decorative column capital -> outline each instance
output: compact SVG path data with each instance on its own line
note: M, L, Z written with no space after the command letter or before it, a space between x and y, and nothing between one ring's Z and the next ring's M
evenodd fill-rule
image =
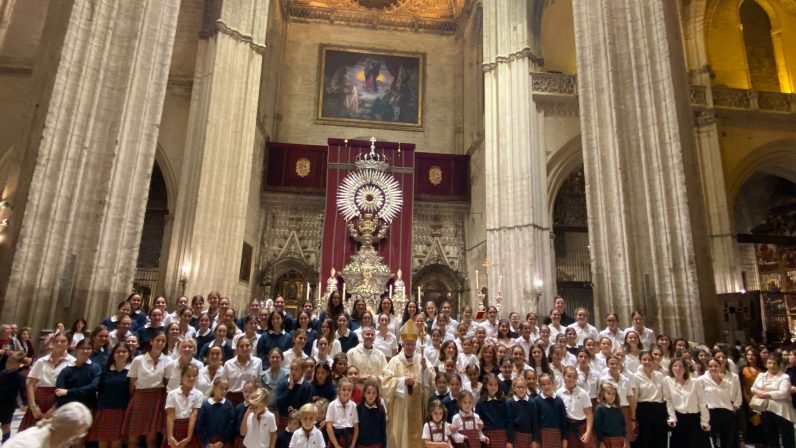
M235 41L249 45L255 53L262 55L265 53L267 46L263 43L255 42L253 36L244 33L228 25L221 19L217 19L213 25L202 30L199 34L201 38L208 39L214 36L218 33L224 34L230 37Z

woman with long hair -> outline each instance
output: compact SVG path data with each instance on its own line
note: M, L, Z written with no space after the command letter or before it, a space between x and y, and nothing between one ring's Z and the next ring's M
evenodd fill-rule
M410 300L405 303L401 321L401 325L405 324L409 319L414 319L414 317L418 312L418 304L414 301Z
M85 319L81 318L75 320L67 335L69 339L69 347L70 353L74 351L78 342L79 342L87 336L87 323Z
M93 424L85 440L98 442L99 448L121 448L123 443L122 426L126 410L131 396L128 377L129 365L132 360L131 351L125 343L117 343L112 348L107 362L101 373L98 389L97 410Z
M702 386L692 379L688 368L682 359L673 359L669 367L669 376L664 378L663 396L666 403L668 416L667 423L672 429L671 446L682 447L706 447L711 445L707 434L710 429L710 417Z
M252 341L246 337L242 337L237 340L236 352L236 356L224 364L223 372L222 376L228 379L229 383L229 388L227 394L227 398L236 406L243 401L243 387L246 381L255 380L259 380L263 372L261 359L252 356Z
M168 380L165 370L170 361L163 353L166 343L166 337L162 331L152 334L147 352L134 358L128 373L132 395L125 416L123 427L123 432L128 438L128 446L132 447L137 446L139 437L145 436L147 448L156 448L158 433L163 433L166 392L165 384ZM163 312L159 309L154 308L158 311Z
M62 370L75 359L67 351L69 344L67 336L61 333L52 338L50 344L50 353L37 359L33 365L28 375L27 384L28 409L25 413L19 427L19 431L23 431L28 428L34 426L37 421L43 418L49 418L55 409L56 399L55 393L57 379Z
M354 299L354 302L350 319L350 327L352 331L359 329L362 325L362 316L367 310L367 306L365 300L361 298Z
M748 444L763 444L765 437L761 423L761 416L751 411L749 404L753 396L751 389L755 381L760 374L764 372L761 363L761 359L758 351L754 346L749 346L744 350L745 365L741 371L740 377L742 394L743 398L742 411L743 418L741 421L741 427L744 438L744 442Z
M297 325L292 334L293 338L295 338L296 331L300 329L305 332L305 344L303 348L304 353L308 356L310 356L312 352L312 347L314 342L318 336L318 332L313 326L313 322L311 314L305 310L298 313L296 320Z
M379 303L379 305L376 311L376 316L380 316L384 314L388 315L390 319L389 326L389 331L397 338L398 338L401 325L400 318L396 314L394 308L394 304L391 298L387 297L383 297Z
M101 325L97 325L90 334L88 340L92 349L91 362L100 366L104 365L107 363L110 352L109 347L109 332L107 328Z
M340 314L345 314L343 299L338 291L333 291L328 300L327 309L321 312L319 318L319 322L323 323L326 319L330 319L334 322L337 322L337 319Z
M766 372L759 373L751 388L751 394L757 399L765 402L761 416L763 430L766 440L766 446L778 448L781 436L783 448L793 448L796 444L794 440L794 422L796 422L796 413L791 402L791 386L790 378L781 370L778 357L770 354L766 359Z
M311 354L313 358L317 359L318 349L318 341L321 337L325 338L329 347L329 356L333 356L338 353L342 352L340 342L336 340L336 332L337 324L330 319L325 319L320 322L319 337L313 343Z

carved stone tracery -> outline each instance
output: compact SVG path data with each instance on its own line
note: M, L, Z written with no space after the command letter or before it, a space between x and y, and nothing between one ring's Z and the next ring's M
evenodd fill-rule
M427 266L437 264L444 265L463 276L465 271L465 252L464 223L466 211L453 208L440 210L440 204L430 204L426 207L416 203L414 215L412 263L412 269L415 274Z

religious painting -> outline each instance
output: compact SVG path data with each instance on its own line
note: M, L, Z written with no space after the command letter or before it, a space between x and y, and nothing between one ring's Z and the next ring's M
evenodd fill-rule
M349 48L345 47L321 46L318 106L316 119L318 123L399 129L418 129L422 127L423 93L425 58L424 54Z

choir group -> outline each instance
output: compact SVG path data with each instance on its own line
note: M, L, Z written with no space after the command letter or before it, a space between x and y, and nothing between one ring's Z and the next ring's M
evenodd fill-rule
M607 314L603 331L591 325L588 311L580 307L570 318L564 298L556 297L554 307L541 323L537 315L512 312L503 320L494 306L476 315L465 305L456 321L450 304L407 302L403 310L394 310L392 300L385 296L373 312L362 299L353 300L349 314L339 293L333 293L318 316L309 302L294 317L280 296L267 306L253 298L247 311L238 314L217 291L206 296L180 297L171 313L161 296L145 314L140 296L132 295L90 332L85 320L77 320L68 331L62 324L36 348L31 340L31 328L0 325L0 412L4 446L173 447L275 447L394 448L423 446L431 448L576 447L708 447L735 448L745 445L794 448L796 353L757 345L742 348L705 345L652 332L641 313L633 312L631 326L621 329L616 314ZM11 419L20 402L26 409L17 434L9 440Z

